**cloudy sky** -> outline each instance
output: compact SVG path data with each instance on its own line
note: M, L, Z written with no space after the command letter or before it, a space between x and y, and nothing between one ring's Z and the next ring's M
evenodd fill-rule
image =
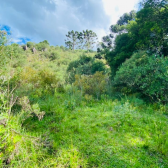
M130 1L122 0L0 0L0 23L1 29L6 29L12 31L12 38L14 42L21 43L25 43L26 41L30 41L39 42L44 40L48 40L51 45L64 45L65 35L69 31L73 30L80 31L88 29L96 32L100 41L102 36L108 34L109 28L111 24L115 24L116 22L123 13L128 12L134 9L137 10L139 0L128 0Z

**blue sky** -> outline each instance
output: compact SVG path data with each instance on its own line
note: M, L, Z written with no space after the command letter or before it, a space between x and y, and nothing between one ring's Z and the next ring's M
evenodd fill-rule
M29 41L39 42L44 40L48 40L51 45L64 45L65 36L67 32L73 30L78 31L87 30L85 29L93 30L98 36L100 41L103 36L109 33L109 28L111 24L115 24L118 19L123 13L128 12L132 10L137 8L138 0L129 0L129 2L124 0L116 0L118 1L110 0L32 0L34 1L26 0L0 0L0 25L1 29L6 30L10 34L12 41L20 44L25 43Z
M10 27L7 25L0 25L0 30L3 30L7 32L8 37L12 36L12 34L11 27ZM31 39L26 37L20 37L14 40L19 44L25 44L29 41L31 41ZM13 44L13 39L12 42Z

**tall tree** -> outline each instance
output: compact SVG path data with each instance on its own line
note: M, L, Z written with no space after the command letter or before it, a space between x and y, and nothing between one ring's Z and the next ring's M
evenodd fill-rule
M114 40L116 36L123 33L127 33L127 28L126 30L127 25L129 22L130 21L135 20L136 14L136 13L133 9L132 11L128 13L124 13L117 22L118 23L110 26L110 31L111 33L110 34L105 36L102 38L101 49L101 53L104 54L108 50L112 50L114 44L113 43ZM97 49L100 50L100 49L101 48Z
M124 13L117 22L118 25L123 25L128 24L129 21L134 20L136 16L136 13L133 9L132 11L128 13Z
M91 30L85 30L87 31L83 30L83 35L84 49L85 47L88 51L89 50L93 48L95 43L96 43L98 39L96 33Z
M113 51L109 51L105 53L105 57L111 68L113 77L118 69L125 60L131 57L133 53L137 51L138 50L145 50L150 53L154 53L157 55L161 55L168 56L168 4L168 0L144 0L142 4L143 5L140 11L137 12L136 17L135 19L133 16L131 21L127 14L124 14L119 20L116 25L113 25L109 28L111 28L111 32L115 34L116 36L114 43Z
M75 50L76 46L80 43L81 37L81 33L80 33L76 31L74 33L73 29L71 32L70 30L66 36L67 38L65 41L66 47L67 47L72 50Z

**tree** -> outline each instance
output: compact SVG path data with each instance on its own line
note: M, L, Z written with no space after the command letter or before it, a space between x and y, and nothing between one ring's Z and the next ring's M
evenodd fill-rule
M118 21L116 25L112 25L110 28L115 37L113 49L109 50L104 50L105 57L110 67L111 67L112 75L114 77L119 68L125 61L131 57L133 53L139 50L144 50L149 53L149 55L155 54L157 56L161 55L168 56L168 0L146 0L143 1L141 10L134 14L134 12L130 12L129 14L124 14Z
M96 56L98 55L100 58L100 55L104 55L104 54L108 53L114 49L115 37L117 37L117 35L121 35L123 33L127 33L127 26L130 21L135 20L136 14L136 13L134 10L128 13L124 13L117 22L117 24L111 25L110 28L109 27L111 33L110 34L103 37L102 40L101 47L97 50L100 50L98 54Z
M83 29L83 38L82 39L84 43L84 49L85 47L88 51L89 50L93 48L95 43L96 43L98 39L96 33L91 30L88 30L84 31Z
M122 25L128 24L129 21L134 20L136 16L136 13L133 9L132 11L128 13L124 13L117 22L117 24L121 26Z
M101 49L100 48L96 51L99 51L98 55L100 58L100 55L104 55L104 56L111 68L112 76L115 76L115 74L120 65L128 58L130 58L132 54L136 49L135 48L136 38L132 38L133 36L132 34L128 32L128 24L130 28L136 25L132 24L135 23L135 18L136 14L135 11L131 11L131 12L123 14L117 22L117 24L111 25L110 28L111 34L107 35L102 38Z
M82 37L81 38L81 33L80 33L76 31L74 33L73 29L71 32L70 30L66 36L67 38L65 41L66 47L67 47L72 50L75 50L76 46L79 44Z
M146 0L141 3L143 8L137 13L137 24L139 28L139 40L137 44L137 48L148 50L151 54L155 53L159 55L162 55L167 56L168 54L168 7L168 1L166 0Z
M104 50L106 48L111 49L112 48L113 40L114 37L113 34L109 34L109 35L103 37L102 40L103 41L101 45L101 46Z
M29 41L28 43L27 41L27 47L31 49L33 49L35 47L35 43Z
M1 31L0 29L0 46L5 45L7 42L7 38L6 35L7 37L7 32L5 31Z

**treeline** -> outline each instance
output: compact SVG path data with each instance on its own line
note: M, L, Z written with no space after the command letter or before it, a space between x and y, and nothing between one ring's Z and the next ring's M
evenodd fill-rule
M97 51L98 52L97 57L105 57L111 69L111 76L113 81L113 85L116 91L120 91L125 94L140 93L141 95L151 99L153 101L168 102L168 90L167 92L168 84L168 62L167 60L168 52L168 0L146 0L140 3L141 8L138 12L132 11L121 16L115 25L110 25L111 34L108 35L102 38L102 42L103 41Z
M119 19L116 24L110 26L111 33L108 35L103 37L101 43L99 43L95 57L99 59L105 58L105 59L111 70L110 74L111 80L111 90L106 90L106 94L113 92L114 93L118 92L122 94L136 94L153 102L158 101L164 103L168 103L168 61L167 59L168 53L168 1L167 0L145 0L140 3L140 8L139 12L133 11L123 14ZM80 42L81 33L70 31L67 36L72 40L71 45L73 50L77 43L73 40L74 36ZM87 68L83 69L81 74L81 70L76 71L75 62L73 67L77 74L83 75L87 74ZM85 61L79 64L81 65L85 65Z

